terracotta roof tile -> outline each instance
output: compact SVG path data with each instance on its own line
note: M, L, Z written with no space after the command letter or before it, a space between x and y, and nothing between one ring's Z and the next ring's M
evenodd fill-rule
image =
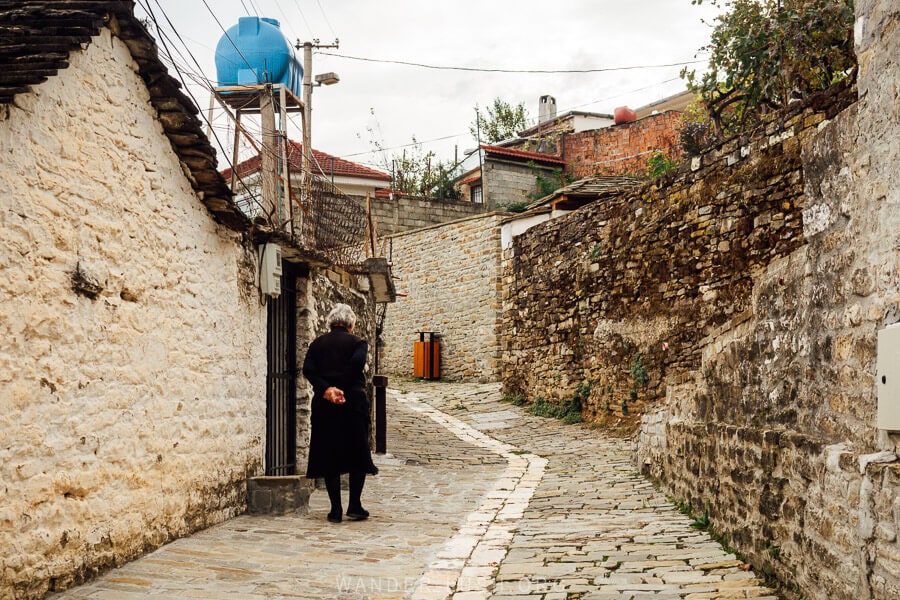
M503 147L490 145L482 145L481 148L487 153L526 159L562 165L566 164L564 160L558 156Z
M389 174L337 157L313 148L314 168L317 172L319 168L326 177L330 177L332 173L336 176L353 177L385 182L390 182L392 178ZM290 140L289 155L289 163L292 170L299 173L302 166L302 144ZM236 170L239 176L245 176L259 171L261 164L261 157L256 155L238 164ZM228 168L221 173L225 179L230 179L232 170Z

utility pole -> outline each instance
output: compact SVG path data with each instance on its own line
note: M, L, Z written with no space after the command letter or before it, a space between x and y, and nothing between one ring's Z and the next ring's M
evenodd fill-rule
M307 207L311 194L312 168L311 126L312 114L311 98L313 85L312 78L312 49L330 48L337 49L340 41L336 39L333 44L321 44L317 38L310 41L301 43L298 39L295 47L299 50L302 46L303 54L303 119L302 144L303 148L302 163L302 201ZM329 78L317 79L316 85L336 83L337 79L332 72L333 79Z
M260 112L262 135L261 170L262 186L262 202L264 211L270 220L270 225L274 228L278 228L283 224L279 209L277 171L277 159L279 144L278 134L276 127L272 84L266 84L260 95Z

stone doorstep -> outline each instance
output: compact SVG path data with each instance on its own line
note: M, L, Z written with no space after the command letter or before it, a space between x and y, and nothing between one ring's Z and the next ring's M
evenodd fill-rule
M291 476L264 476L247 478L247 513L252 514L281 515L289 513L307 514L309 510L309 498L311 494L311 482L304 477L297 475Z

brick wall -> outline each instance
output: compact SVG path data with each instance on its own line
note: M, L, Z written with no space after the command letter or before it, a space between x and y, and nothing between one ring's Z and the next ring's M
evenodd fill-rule
M852 600L895 597L900 589L900 563L896 550L899 467L895 438L875 428L874 352L877 329L897 320L900 302L897 235L900 209L890 168L897 151L880 112L871 113L881 130L857 115L854 90L836 90L768 124L758 136L730 141L635 192L589 206L518 235L505 259L502 373L506 390L558 400L570 398L581 380L593 383L583 416L615 427L640 428L636 455L641 469L699 512L708 509L713 526L757 568L783 580L787 597ZM890 87L873 78L881 95L870 92L873 105L890 96ZM644 387L635 374L643 369L650 380Z
M266 317L255 292L255 248L243 246L239 235L217 225L194 193L149 101L149 94L125 45L105 30L84 49L71 53L68 67L29 93L20 95L0 123L0 271L0 394L4 407L0 429L0 598L43 597L49 588L60 589L185 534L239 514L244 508L246 477L261 470L265 443ZM76 265L98 284L93 298L72 290Z
M471 381L495 381L498 375L499 347L497 324L500 305L500 213L488 214L393 236L393 274L398 278L395 283L398 293L407 294L388 306L384 334L385 346L381 357L385 372L412 376L413 362L413 342L419 340L416 331L437 331L441 333L442 379Z
M681 112L669 111L663 113L646 117L637 121L563 136L563 157L568 163L566 172L576 179L596 175L643 174L647 169L647 160L654 151L661 150L674 159L681 155L678 133L681 126Z

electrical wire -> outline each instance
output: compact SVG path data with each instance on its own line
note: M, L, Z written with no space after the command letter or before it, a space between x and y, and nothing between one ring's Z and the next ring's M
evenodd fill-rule
M299 4L298 0L293 0L294 5L295 5L300 16L307 28L307 31L311 33L312 32L312 28L303 11Z
M364 155L376 152L400 149L433 142L442 141L459 137L470 134L468 132L455 134L422 140L374 150L370 150L347 154L343 154L338 158L347 158ZM675 77L652 84L595 100L560 110L563 113L583 107L648 89L680 79L679 77ZM538 117L528 120L536 125Z
M248 16L251 16L251 13L246 4L244 1L245 0L240 0L241 3L244 8L245 11ZM258 16L258 15L259 14L255 15Z
M331 24L328 18L322 5L320 0L316 0L317 4L325 22L329 28L329 29L334 37L337 38L337 34ZM296 4L297 1L298 0L294 0Z
M154 12L148 0L136 0L152 19L164 50L168 56L169 62L174 66L186 92L197 107L202 119L207 125L230 168L235 172L236 165L231 164L224 146L207 116L199 108L199 104L187 84L169 47L170 43L184 60L183 55L161 28ZM154 0L162 13L167 22L197 66L201 70L199 63L184 43L165 11L160 4L158 0ZM251 189L238 176L238 179L246 192L254 202L262 206Z
M673 63L650 65L636 65L613 67L581 69L514 69L433 65L406 61L360 57L320 51L317 54L358 61L387 64L395 64L435 70L447 70L471 72L492 73L544 74L581 74L646 69L673 67L706 62L706 60L690 60Z
M281 14L284 20L285 29L290 29L291 36L299 39L300 36L298 35L296 30L292 27L291 21L285 12L282 8L277 0L272 0L274 3L277 9Z

